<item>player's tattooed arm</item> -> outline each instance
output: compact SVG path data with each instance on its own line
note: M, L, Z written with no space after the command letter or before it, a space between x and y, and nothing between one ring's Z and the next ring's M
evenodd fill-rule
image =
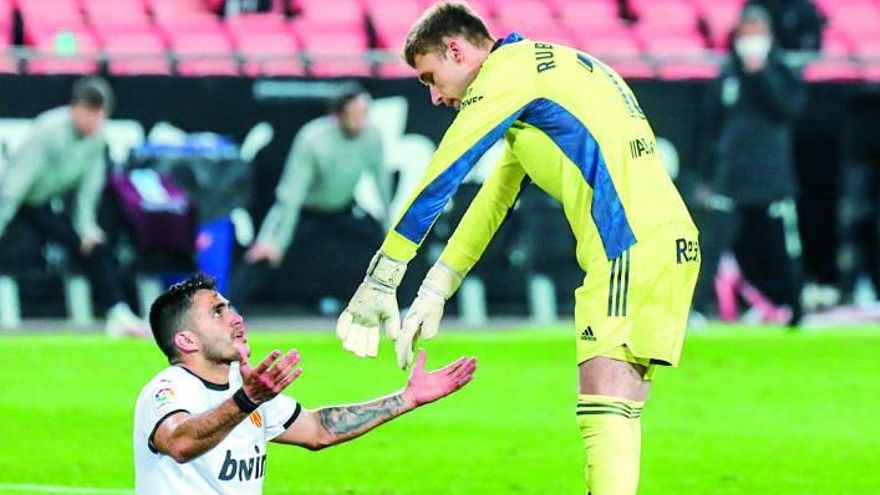
M412 409L413 405L407 402L402 392L362 404L326 407L316 410L317 415L324 430L330 434L331 444L339 443L360 436L385 422L398 416Z
M425 351L420 351L411 371L407 384L402 391L362 404L330 406L313 410L306 410L282 433L273 439L273 442L303 446L312 450L319 450L357 437L413 409L435 401L454 393L471 380L476 367L476 359L463 357L438 370L430 371L425 370Z

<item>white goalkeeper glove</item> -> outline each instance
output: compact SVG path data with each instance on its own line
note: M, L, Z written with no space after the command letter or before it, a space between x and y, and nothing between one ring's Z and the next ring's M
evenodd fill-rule
M464 274L457 272L441 261L437 261L428 272L405 318L401 334L397 340L396 349L398 364L402 369L406 369L413 359L415 347L419 336L429 340L437 335L444 310L445 303L456 291L464 278Z
M338 319L336 329L337 336L343 341L343 348L361 357L374 357L378 354L380 326L384 328L392 340L398 339L400 325L399 311L396 296L396 290L402 279L407 266L406 262L395 260L378 251L374 256L370 264L365 278Z

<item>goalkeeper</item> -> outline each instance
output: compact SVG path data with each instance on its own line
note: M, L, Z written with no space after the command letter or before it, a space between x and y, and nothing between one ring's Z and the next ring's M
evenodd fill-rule
M433 104L453 106L459 112L442 140L418 186L368 268L367 276L338 320L337 333L345 348L360 356L376 356L381 325L395 340L399 366L406 367L413 359L413 347L418 337L431 338L437 333L444 305L479 258L514 202L526 178L560 202L577 242L576 258L587 275L574 295L579 391L576 413L586 452L587 491L593 495L635 495L638 483L640 452L640 416L656 366L678 366L690 304L699 267L698 233L680 196L662 166L652 130L630 89L615 72L594 57L567 47L524 39L516 33L495 41L481 19L462 3L442 3L432 6L411 29L404 48L405 59L429 89ZM505 141L505 152L464 215L436 264L430 269L400 329L396 291L407 266L432 225L478 158L500 137Z

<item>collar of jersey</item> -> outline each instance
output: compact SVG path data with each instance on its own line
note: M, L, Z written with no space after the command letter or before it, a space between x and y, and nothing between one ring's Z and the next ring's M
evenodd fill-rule
M205 387L211 390L220 391L224 391L229 389L229 383L221 384L216 383L206 380L192 371L187 368L183 366L177 366L179 367L201 381Z
M493 52L497 49L505 45L517 42L524 40L523 39L522 35L516 32L512 32L504 38L499 38L492 47L491 52Z

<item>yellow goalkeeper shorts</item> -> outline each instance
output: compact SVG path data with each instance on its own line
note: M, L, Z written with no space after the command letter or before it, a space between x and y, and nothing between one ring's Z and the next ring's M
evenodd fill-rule
M599 355L640 364L651 368L655 365L678 366L686 329L686 325L700 266L700 254L697 229L689 224L676 224L662 227L638 242L616 259L610 261L602 257L596 259L588 266L583 285L575 291L575 321L577 333L577 364Z

